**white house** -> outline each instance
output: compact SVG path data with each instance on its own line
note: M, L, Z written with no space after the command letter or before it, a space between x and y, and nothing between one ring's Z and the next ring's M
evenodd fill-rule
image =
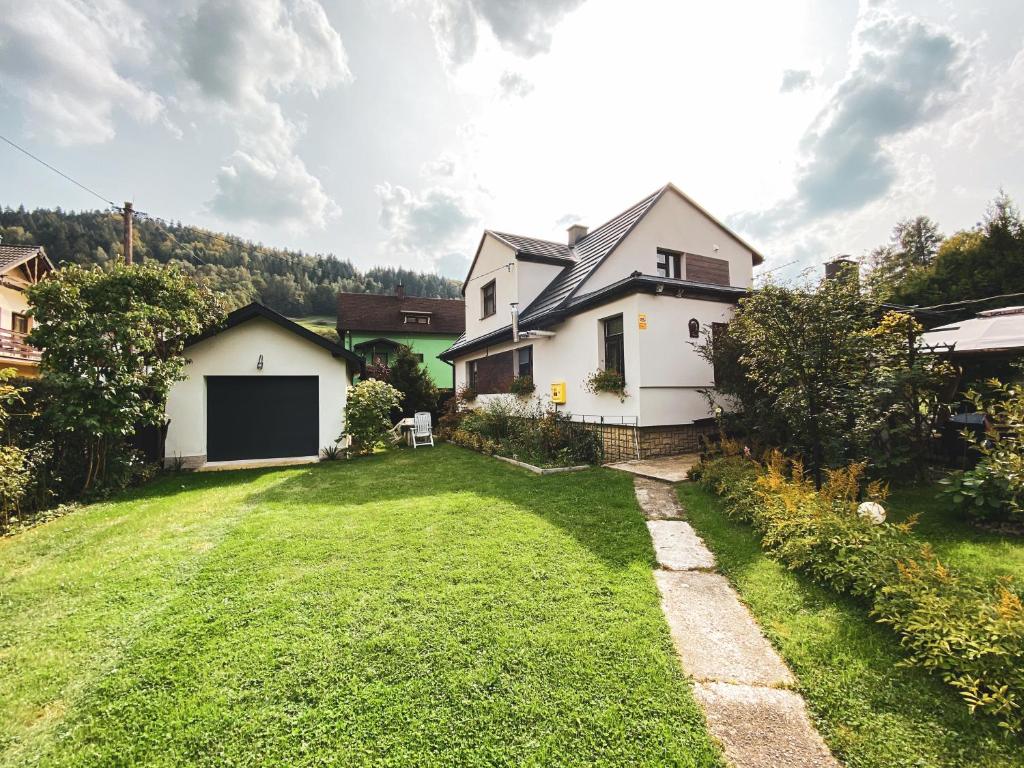
M187 379L175 383L169 392L166 413L169 423L165 443L165 461L169 464L180 460L187 469L215 463L277 459L316 459L322 447L333 444L341 436L347 391L362 362L355 354L256 302L231 312L223 323L192 339L185 349Z
M592 231L580 225L571 226L566 244L486 230L462 288L466 302L466 332L441 357L455 364L456 387L472 386L479 394L478 403L508 391L514 376L532 375L539 398L584 420L602 423L607 458L662 455L695 449L713 414L702 391L714 387L714 372L694 348L703 334L729 322L735 303L751 289L753 267L764 260L756 250L670 183ZM601 369L615 369L625 377L627 397L587 391L587 376ZM552 385L564 385L564 405L552 400ZM517 320L518 338L514 338L513 318Z
M25 291L41 280L54 269L42 246L32 245L0 245L0 368L14 368L20 376L33 377L38 375L40 352L26 344L26 337L32 326L32 318L28 315L30 308Z

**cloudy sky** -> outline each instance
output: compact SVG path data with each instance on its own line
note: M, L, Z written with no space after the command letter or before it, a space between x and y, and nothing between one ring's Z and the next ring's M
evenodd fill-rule
M670 180L766 252L768 269L819 264L838 252L860 255L883 240L897 218L927 212L948 232L974 224L1000 186L1024 203L1024 4L1020 0L702 3L667 0L159 0L0 0L0 132L114 201L132 199L137 209L278 245L348 257L358 265L399 264L461 277L484 226L561 240L568 222L598 224ZM0 205L95 208L99 201L0 143Z

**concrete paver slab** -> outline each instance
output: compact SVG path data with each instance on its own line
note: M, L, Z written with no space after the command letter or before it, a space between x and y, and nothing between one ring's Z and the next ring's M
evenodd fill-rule
M695 687L695 696L704 708L710 731L723 745L727 760L737 768L839 768L840 764L833 756L810 720L801 696L793 691L724 683L697 683Z
M793 676L774 649L762 635L756 622L723 576L699 571L661 571L655 572L655 578L662 595L662 604L674 643L686 672L699 681L728 682L776 687L794 685Z
M684 511L673 486L668 483L636 475L634 479L635 496L647 520L682 519L684 515Z
M699 455L694 453L648 459L633 460L607 464L610 468L628 472L640 476L672 483L686 481L689 469L699 462Z
M662 568L673 571L706 570L714 568L716 559L688 522L677 520L651 520L646 523L652 538L658 562Z

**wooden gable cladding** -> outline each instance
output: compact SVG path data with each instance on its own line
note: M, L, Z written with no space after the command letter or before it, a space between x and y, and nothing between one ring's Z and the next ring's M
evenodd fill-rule
M720 285L730 285L729 264L727 260L687 253L685 257L686 267L686 279L695 282Z
M479 394L486 394L509 393L514 374L514 363L512 350L477 359L477 372L476 389Z

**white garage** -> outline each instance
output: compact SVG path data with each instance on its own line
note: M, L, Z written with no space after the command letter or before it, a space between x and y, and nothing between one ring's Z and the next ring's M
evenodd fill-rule
M341 434L347 391L362 361L351 352L256 302L232 312L224 322L190 341L185 350L187 379L173 384L165 407L169 423L165 443L165 461L170 465L180 460L188 468L293 459L315 459L323 447L334 443Z

